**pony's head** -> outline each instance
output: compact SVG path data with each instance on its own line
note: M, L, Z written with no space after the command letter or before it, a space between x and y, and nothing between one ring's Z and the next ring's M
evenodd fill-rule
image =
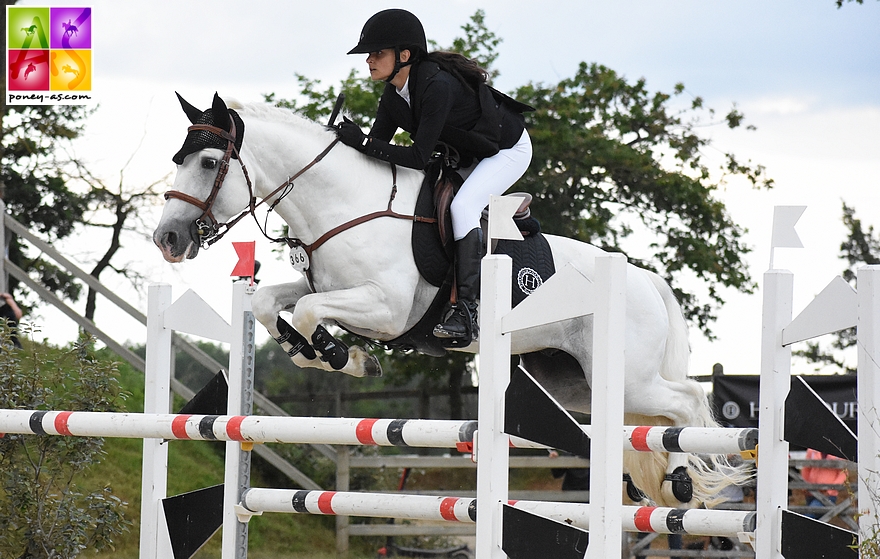
M226 221L249 203L249 193L243 171L238 165L229 165L231 159L238 159L244 134L244 123L235 111L228 108L223 100L215 92L212 107L204 111L197 109L178 95L182 108L192 124L181 149L172 158L179 168L171 190L165 194L166 204L159 224L153 235L154 242L161 250L165 259L170 262L179 262L186 258L195 258L200 247L215 238Z

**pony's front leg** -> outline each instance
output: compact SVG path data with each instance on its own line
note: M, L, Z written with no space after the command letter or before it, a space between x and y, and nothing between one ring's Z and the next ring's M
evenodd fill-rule
M406 297L393 287L371 283L351 288L307 295L300 300L293 311L293 325L299 332L312 332L310 342L325 363L321 368L339 371L356 377L371 376L381 376L381 368L377 359L358 346L348 347L334 337L324 328L323 323L333 321L366 335L380 339L390 339L400 334L404 328L409 309L403 305L393 305L393 301L407 301ZM412 300L411 293L408 300Z
M303 279L296 282L263 287L257 290L252 300L252 306L255 317L267 330L298 367L320 367L321 362L306 338L292 327L278 314L282 311L291 311L302 296L309 294L310 290L306 281Z

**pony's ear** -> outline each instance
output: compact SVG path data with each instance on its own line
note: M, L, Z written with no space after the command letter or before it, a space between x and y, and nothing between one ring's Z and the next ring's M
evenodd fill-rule
M231 129L231 123L227 106L223 100L219 97L218 93L215 93L212 104L212 114L214 122L214 125L223 130L228 131Z
M196 124L198 120L204 112L196 108L185 100L179 93L175 92L178 98L183 110L192 124Z

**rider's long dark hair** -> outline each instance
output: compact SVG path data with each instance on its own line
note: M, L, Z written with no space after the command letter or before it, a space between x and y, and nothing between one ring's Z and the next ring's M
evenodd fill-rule
M474 60L466 57L458 53L445 51L435 51L428 53L423 53L420 59L431 61L437 63L441 68L454 76L472 92L476 92L480 84L487 82L489 75L487 71L483 68Z

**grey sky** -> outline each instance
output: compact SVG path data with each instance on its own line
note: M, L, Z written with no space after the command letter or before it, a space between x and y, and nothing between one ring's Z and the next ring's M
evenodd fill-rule
M837 9L832 1L657 1L637 0L578 2L556 0L538 3L514 1L464 2L410 2L401 4L421 17L429 37L447 46L478 7L485 11L488 27L503 40L497 65L502 74L498 84L510 90L529 81L549 82L571 75L579 61L602 63L632 78L645 76L655 88L667 88L680 80L704 96L740 99L757 94L814 94L821 90L823 103L875 103L880 77L880 7L874 2ZM361 57L343 54L355 43L364 20L375 11L390 4L370 2L322 2L310 3L257 0L249 2L189 0L140 3L95 1L96 42L106 51L96 52L105 75L174 83L178 87L206 82L276 89L289 82L295 72L329 81L344 76L351 67L361 66Z

